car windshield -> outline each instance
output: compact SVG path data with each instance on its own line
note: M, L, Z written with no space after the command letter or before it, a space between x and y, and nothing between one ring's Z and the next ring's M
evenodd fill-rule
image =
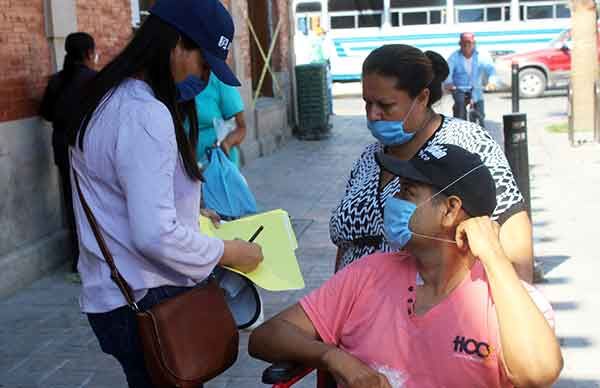
M564 30L553 40L550 43L550 47L558 49L562 48L567 43L570 38L570 30Z

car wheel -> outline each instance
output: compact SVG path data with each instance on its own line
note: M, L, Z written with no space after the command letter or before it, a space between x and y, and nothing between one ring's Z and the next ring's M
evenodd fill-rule
M545 75L542 71L532 68L527 68L519 71L519 88L520 96L526 98L533 98L541 96L544 92L546 88L547 83Z

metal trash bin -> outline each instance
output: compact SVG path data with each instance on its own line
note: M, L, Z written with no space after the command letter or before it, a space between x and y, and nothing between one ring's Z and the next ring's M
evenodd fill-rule
M306 64L295 66L298 113L298 125L295 132L297 137L303 140L320 140L330 135L330 129L329 100L327 82L327 64Z

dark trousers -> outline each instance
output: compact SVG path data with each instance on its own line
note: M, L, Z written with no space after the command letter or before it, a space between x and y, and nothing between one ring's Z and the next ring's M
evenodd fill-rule
M79 253L78 237L73 207L72 192L72 187L70 177L70 166L68 162L58 165L65 215L66 228L70 231L71 241L71 249L70 254L72 255L71 268L72 272L77 272L77 268Z
M106 313L92 314L87 314L89 322L100 344L102 351L115 357L121 365L125 374L130 388L153 388L145 365L143 352L138 332L138 327L135 314L127 305ZM173 297L190 289L185 287L164 286L149 290L147 295L137 304L144 311L164 300Z
M467 118L465 99L465 92L458 90L453 93L454 102L453 111L454 117L462 119L471 121L471 118ZM478 120L483 124L485 118L484 103L483 99L474 103L474 108L477 112L472 112L472 116Z

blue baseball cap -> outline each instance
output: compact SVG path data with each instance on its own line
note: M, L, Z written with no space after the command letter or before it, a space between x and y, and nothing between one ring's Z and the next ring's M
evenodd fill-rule
M181 33L186 35L200 47L203 57L210 66L212 72L224 83L233 86L241 86L240 82L226 63L226 59L234 38L234 25L231 16L224 6L217 0L158 0L149 12L175 28Z

